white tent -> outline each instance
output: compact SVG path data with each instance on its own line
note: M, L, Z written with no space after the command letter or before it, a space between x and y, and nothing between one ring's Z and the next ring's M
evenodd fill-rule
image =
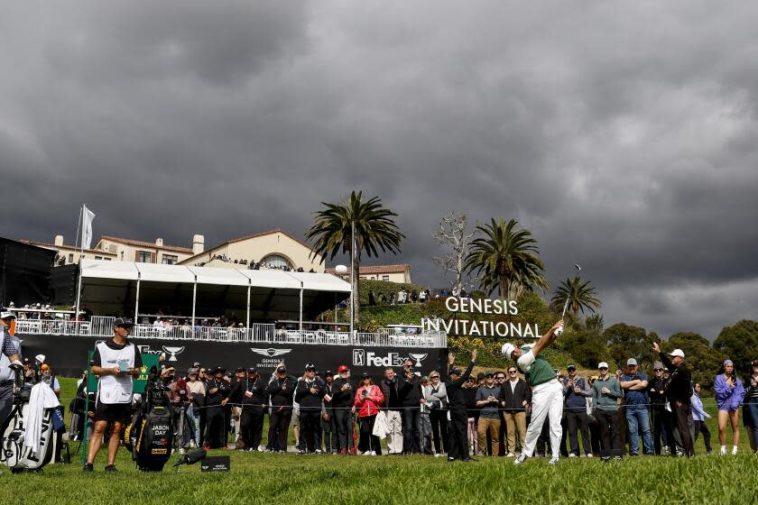
M80 264L82 306L101 314L124 314L133 310L135 321L142 315L163 311L168 313L191 310L192 324L197 317L222 314L226 311L245 311L245 320L249 328L251 317L260 320L297 319L302 323L304 314L312 317L348 298L350 293L350 284L330 274L220 268L123 262L83 259Z

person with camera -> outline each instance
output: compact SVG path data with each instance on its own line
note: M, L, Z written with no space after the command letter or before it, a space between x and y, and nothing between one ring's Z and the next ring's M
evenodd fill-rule
M274 376L267 386L266 392L270 400L271 407L267 448L268 451L272 451L287 452L287 444L288 430L292 417L293 395L297 381L294 377L288 376L286 366L282 362L276 369Z
M373 435L374 424L378 413L384 401L384 396L380 388L374 384L372 378L365 372L361 377L361 384L356 391L354 403L358 414L360 430L360 435L358 449L362 455L381 455L381 447L379 437Z
M404 442L404 454L421 454L420 412L422 395L420 377L415 374L413 368L413 360L408 359L404 362L403 375L399 380L399 391L400 401L403 409L402 414Z
M321 429L320 424L323 398L325 394L325 386L324 382L320 377L316 376L316 369L314 364L306 364L303 380L298 382L295 394L295 401L299 404L300 414L300 425L301 427L300 436L305 442L305 452L312 453L321 453Z
M733 362L728 359L723 362L722 368L723 372L716 377L714 384L715 397L718 408L718 434L720 445L720 455L726 455L726 436L727 424L729 424L732 431L733 443L731 454L737 455L740 437L739 418L739 408L745 396L745 390L742 381L736 376Z
M225 447L227 442L226 417L224 409L230 390L230 384L225 378L226 369L218 365L213 371L213 376L208 381L206 385L205 408L206 416L204 440L204 445L206 449L212 449Z
M563 320L559 320L538 341L533 347L525 352L511 343L507 343L502 346L502 355L515 361L518 368L527 375L527 379L532 391L532 416L527 431L525 445L519 457L515 459L514 464L522 464L527 458L532 457L545 420L549 417L550 429L550 442L552 453L550 464L557 464L559 460L562 432L561 422L563 410L563 389L552 366L540 353L552 344L560 333L558 330L563 328Z
M338 377L335 378L333 385L332 407L334 416L334 420L337 432L337 447L340 454L348 454L354 446L353 437L353 414L355 410L354 404L355 394L355 389L350 379L350 368L343 364L337 368Z
M452 352L448 354L448 373L449 377L446 386L450 416L450 424L448 434L449 438L448 445L448 461L452 462L458 459L465 462L476 461L470 456L467 435L468 415L466 397L463 390L463 386L468 380L476 361L478 350L474 349L471 353L471 359L466 369L462 374L460 369L454 366L455 356Z
M133 378L140 376L142 365L141 354L135 345L127 340L133 324L130 319L118 318L113 323L113 336L109 341L100 342L96 345L91 368L91 372L98 377L98 387L94 417L95 424L85 464L83 468L84 472L92 472L94 460L101 447L106 430L110 424L110 436L108 446L106 472L116 472L115 461L120 442L120 435L130 416L133 397Z

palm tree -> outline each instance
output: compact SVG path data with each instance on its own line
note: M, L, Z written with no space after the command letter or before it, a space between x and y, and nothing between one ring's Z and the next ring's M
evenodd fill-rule
M359 287L359 270L363 251L370 257L378 257L379 250L398 254L400 241L405 237L399 230L393 219L398 214L382 206L381 200L376 196L364 202L362 192L353 191L346 202L336 204L323 202L324 209L315 213L314 223L306 233L306 239L313 244L312 257L320 253L323 262L328 255L331 261L339 252L350 256L353 281L352 288L354 295L353 319L358 322L360 316L358 299ZM353 226L355 231L355 256L352 255Z
M497 287L500 298L516 299L523 291L533 291L537 288L547 289L547 282L544 276L544 266L539 254L537 243L529 230L517 228L518 222L512 219L507 222L502 219L496 220L492 218L489 224L476 226L476 231L480 236L471 243L470 251L466 258L465 269L479 278L481 288L490 295Z
M560 311L568 299L568 307L576 319L580 310L584 314L586 310L593 313L601 306L601 301L595 296L597 292L595 287L591 285L590 281L584 281L578 276L565 279L556 290L551 300L551 307L555 310Z

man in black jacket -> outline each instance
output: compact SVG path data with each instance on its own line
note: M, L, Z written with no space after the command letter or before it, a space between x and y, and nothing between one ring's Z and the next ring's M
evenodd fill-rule
M469 446L467 438L467 425L468 421L466 399L462 386L469 378L477 357L477 351L475 348L471 354L471 361L462 375L460 369L453 367L455 358L454 353L449 353L448 358L449 372L449 379L446 383L449 404L450 420L448 451L448 461L452 462L459 459L465 462L475 461L469 454Z
M350 380L350 368L346 365L340 365L337 370L339 376L334 380L333 387L332 405L337 433L337 449L340 454L348 454L354 445L353 436L353 420L355 388Z
M306 446L306 451L310 453L321 453L321 430L320 425L322 406L322 402L325 392L325 385L322 379L316 376L315 364L307 364L305 370L304 379L298 382L295 394L295 399L298 403L300 408L300 436L305 440Z
M403 371L403 377L398 378L398 388L400 400L403 409L402 413L403 429L403 454L417 454L421 453L421 437L419 428L420 414L420 402L422 397L420 379L413 371L412 365L408 366L406 365Z
M400 399L398 378L393 368L389 367L385 369L384 378L380 384L384 398L384 405L387 418L388 436L387 446L388 448L388 454L401 454L403 450L402 415L402 404Z
M294 390L297 382L294 378L287 375L286 367L282 364L277 367L275 375L267 387L266 392L270 398L271 408L267 449L273 451L286 452L287 448L287 441L289 425L292 417L292 406Z
M527 383L518 376L518 371L515 365L508 367L508 380L502 384L500 394L500 399L507 427L507 457L515 457L517 450L517 443L516 438L518 435L518 448L523 449L525 442L525 436L527 428L526 417L526 408L531 402L531 390Z
M210 379L206 385L206 395L205 399L206 415L205 433L204 440L207 448L220 448L226 446L226 418L224 410L226 399L229 395L230 391L230 384L224 377L226 370L219 366L214 370L212 379Z
M237 381L233 386L229 396L232 402L241 405L240 424L240 435L244 448L250 451L257 451L261 441L265 407L267 405L266 382L258 375L256 367L247 368L247 374L245 378Z
M669 402L677 429L680 435L686 457L694 456L694 446L689 426L689 421L691 414L691 397L693 393L691 373L684 363L686 357L681 349L675 349L668 355L662 352L658 343L654 341L653 349L659 356L662 362L671 373L666 395ZM672 449L672 454L676 453Z
M650 412L655 454L660 456L662 448L670 446L668 429L670 425L666 420L668 412L665 409L667 381L663 378L664 370L663 362L657 361L653 364L654 375L648 384L648 396L650 404Z

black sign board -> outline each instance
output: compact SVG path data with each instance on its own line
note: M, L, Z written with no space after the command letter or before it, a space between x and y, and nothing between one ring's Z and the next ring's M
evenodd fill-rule
M447 360L447 348L376 347L357 343L353 345L333 345L325 344L230 342L134 338L129 340L137 345L143 354L166 354L165 365L175 367L181 376L196 361L206 368L221 366L233 370L237 367L256 367L263 375L271 374L279 362L284 361L290 374L297 375L303 371L306 363L313 363L322 373L328 370L335 370L341 363L351 367L353 378L365 372L377 380L382 377L386 367L394 367L399 373L404 357L411 357L415 362L414 370L424 375L433 370L444 370ZM47 355L57 375L66 376L78 376L87 365L87 353L93 350L96 342L107 339L103 337L57 335L20 334L23 356Z
M230 471L230 456L215 456L213 457L207 457L202 460L201 465L201 471L206 472L211 472Z

